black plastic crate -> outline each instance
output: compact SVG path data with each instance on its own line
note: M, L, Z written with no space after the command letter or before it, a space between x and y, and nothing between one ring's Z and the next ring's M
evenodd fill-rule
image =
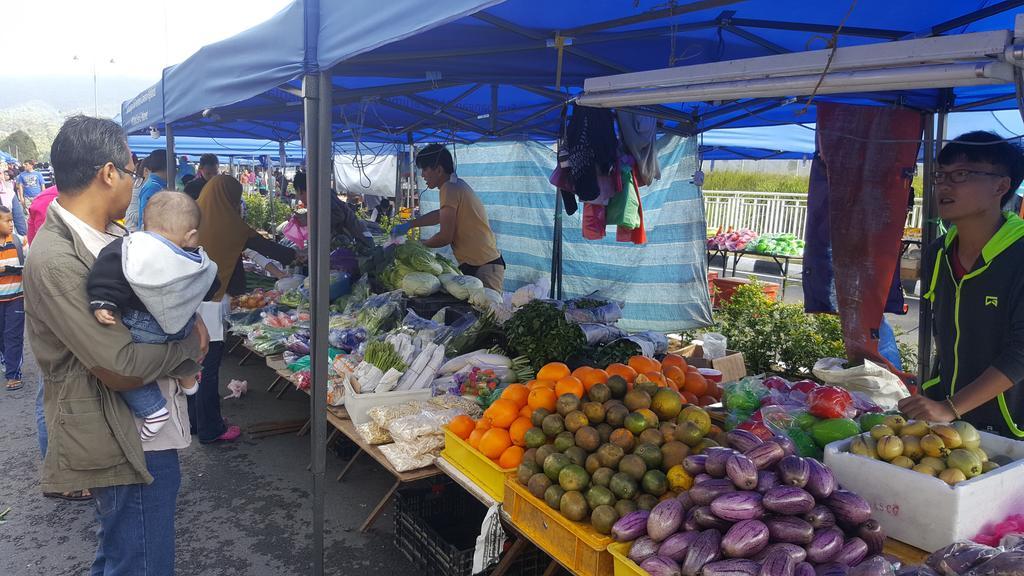
M395 544L404 555L428 576L470 576L476 539L487 508L456 484L434 484L429 486L399 490L395 496ZM530 544L509 569L508 575L537 576L542 575L550 560L545 554ZM489 574L491 570L485 570L483 574Z

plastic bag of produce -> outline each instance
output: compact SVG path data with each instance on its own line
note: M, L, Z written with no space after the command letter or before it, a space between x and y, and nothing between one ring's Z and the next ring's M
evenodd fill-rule
M512 306L517 308L524 306L535 299L543 299L549 296L550 287L549 286L550 282L547 278L543 278L535 283L520 287L512 294L510 302Z
M421 447L402 443L393 443L380 446L381 451L392 465L399 472L405 472L422 468L432 465L435 457L434 453L428 452L424 454L420 453Z
M602 295L597 291L586 296L565 302L564 310L567 320L578 323L596 323L613 324L622 318L622 309L624 303L612 300Z
M411 297L422 297L429 296L440 290L441 286L440 282L437 277L429 273L421 272L413 272L405 276L401 282L401 288L404 293Z
M884 410L897 409L898 401L909 396L909 391L899 377L880 365L865 359L863 365L845 368L846 360L834 358L825 358L816 362L813 368L813 374L824 383L841 387L854 392L859 392L867 396L876 404Z
M723 388L722 400L726 408L731 412L745 413L749 414L758 409L763 398L768 395L769 391L757 377L747 377L738 381L726 384Z
M393 440L386 429L380 427L375 423L371 421L357 426L357 430L366 442L372 445L379 445L391 443Z
M967 576L1024 576L1024 551L1018 550L1010 550L1002 552L981 564L977 565L973 569L966 573Z
M377 425L385 429L394 421L400 418L421 412L424 408L423 403L416 401L412 401L401 404L386 406L380 406L369 409L367 414Z
M972 542L956 542L931 554L924 563L943 576L961 576L968 573L972 568L980 565L999 554L999 549Z
M446 291L454 297L464 301L468 300L473 290L483 288L483 284L481 280L474 276L463 275L443 274L440 278L442 285Z

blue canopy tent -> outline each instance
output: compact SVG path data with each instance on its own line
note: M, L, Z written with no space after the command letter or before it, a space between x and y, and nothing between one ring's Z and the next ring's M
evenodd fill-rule
M4 151L0 150L0 161L7 162L7 163L16 164L18 161L14 156Z
M341 3L298 0L264 23L235 37L206 47L180 65L166 69L159 84L123 107L124 124L129 133L164 126L167 135L242 136L286 142L305 136L311 184L327 191L332 141L443 142L466 143L484 140L555 139L561 109L590 77L825 48L833 41L844 47L904 39L1014 28L1010 10L1023 5L1024 0L878 1L809 4L795 0L705 0L683 3L646 0L615 2L512 0L384 3L364 1ZM794 97L748 98L636 106L635 110L659 118L663 132L686 135L717 128L814 123L815 109L807 95ZM1013 85L819 95L814 101L906 106L928 114L965 110L990 110L1015 106ZM326 321L313 319L313 382L314 574L323 574L323 484ZM330 228L323 194L311 196L313 307L327 309L327 253L324 232ZM944 123L926 137L942 139Z
M237 138L219 138L180 136L174 140L175 154L199 157L203 153L214 153L223 161L232 157L256 157L267 155L274 161L279 160L279 143L275 141ZM155 139L148 136L134 135L128 138L129 149L141 156L158 149L166 149L167 144L165 136ZM304 158L304 151L300 142L289 142L285 144L286 158L292 162L301 162Z

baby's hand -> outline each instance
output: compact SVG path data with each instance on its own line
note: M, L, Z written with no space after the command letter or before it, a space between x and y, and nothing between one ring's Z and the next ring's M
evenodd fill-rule
M113 314L110 310L102 309L98 309L94 311L94 315L96 319L100 324L109 326L115 324L115 319Z

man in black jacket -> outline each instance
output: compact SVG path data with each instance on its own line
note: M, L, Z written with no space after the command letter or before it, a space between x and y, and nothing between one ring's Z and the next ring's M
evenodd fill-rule
M992 133L974 132L964 134L943 148L938 158L939 169L927 176L934 178L939 216L953 226L927 250L922 268L922 279L930 284L925 298L931 300L937 351L934 378L923 384L924 396L913 396L900 402L900 408L908 417L940 423L963 419L982 429L1009 437L1024 438L1024 393L1020 386L1024 379L1024 250L1024 219L1000 209L1024 181L1024 152Z
M198 171L195 178L190 181L185 185L184 192L190 196L197 201L205 184L219 173L219 161L217 155L210 153L201 155Z

